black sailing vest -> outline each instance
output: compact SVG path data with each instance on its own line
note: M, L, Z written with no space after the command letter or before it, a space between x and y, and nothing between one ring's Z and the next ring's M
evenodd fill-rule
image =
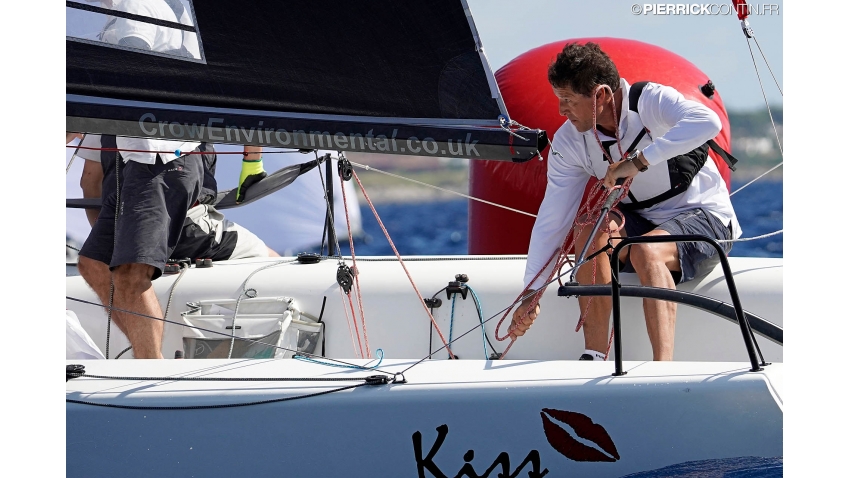
M634 180L627 197L618 204L620 208L626 210L634 210L645 209L683 193L687 190L694 178L709 158L708 149L710 148L723 158L731 170L735 170L736 159L718 145L714 140L710 139L702 145L687 153L671 158L667 160L667 173L665 178L655 177L656 181L669 178L669 185L665 184L661 192L658 187L646 187L645 178L658 176L661 171L651 169L639 175L642 180ZM648 82L644 81L631 85L629 92L629 110L639 115L637 106L639 98ZM648 145L644 137L650 135L645 126L637 135L628 148L626 155L632 152L643 142ZM615 145L616 141L602 141L604 147L614 159L619 155L614 154L611 147ZM648 141L652 141L651 137L647 137Z

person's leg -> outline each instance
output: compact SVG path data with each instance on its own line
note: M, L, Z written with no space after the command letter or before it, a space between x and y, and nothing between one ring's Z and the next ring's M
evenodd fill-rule
M680 271L677 247L675 243L656 243L654 244L635 244L630 247L630 261L642 285L670 289L675 289L675 283L670 271ZM652 347L654 360L672 360L675 334L676 310L676 303L652 299L643 299L643 306L647 330ZM667 231L656 229L643 235L647 236L670 235Z
M113 313L113 319L121 331L125 333L133 347L134 357L138 359L153 358L162 358L161 349L163 326L163 322L149 317L162 318L162 311L151 282L154 267L146 264L124 264L114 268L112 275L115 285L113 304L116 309Z
M80 251L77 267L79 273L105 306L109 304L110 299L111 275L108 265L111 261L114 247L115 209L115 175L113 166L104 176L102 187L102 206L89 234ZM105 310L106 315L110 312Z
M675 289L675 284L690 281L715 265L719 261L716 250L711 245L701 242L682 242L632 245L631 261L642 285ZM673 360L676 313L676 304L672 302L644 299L644 307L647 329L653 349L654 360ZM701 209L693 209L685 212L668 221L658 225L656 229L645 234L654 236L694 234L707 236L720 240L731 238L731 230L712 214ZM726 242L724 246L727 252L732 246Z
M119 218L115 235L116 246L110 266L114 285L114 306L125 311L115 313L116 323L129 339L136 358L161 358L161 348L163 328L163 314L151 282L162 274L165 264L179 239L187 211L198 197L202 174L201 158L194 156L184 156L166 164L159 162L151 165L129 162L124 165L123 183L121 187L121 208L124 212Z
M582 328L585 340L585 348L603 354L607 351L608 343L609 318L611 313L612 305L611 298L606 296L594 297L579 296L578 300L581 314L587 314ZM581 284L611 284L611 272L608 254L602 254L579 268L576 273L576 280ZM608 233L602 232L596 234L587 252L588 256L606 246L609 237ZM590 235L592 226L584 226L578 233L576 241L576 259ZM609 225L612 231L618 227L617 222L612 220ZM614 236L621 237L621 232L616 232Z
M111 280L111 274L106 263L80 255L78 262L77 267L80 274L89 286L99 298L102 304L106 305L109 303L109 299Z

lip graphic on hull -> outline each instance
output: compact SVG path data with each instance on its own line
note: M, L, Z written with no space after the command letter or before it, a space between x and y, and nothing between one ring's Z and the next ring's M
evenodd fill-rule
M600 425L594 423L588 416L575 412L544 408L541 412L544 431L548 442L555 450L571 460L583 462L614 462L620 459L619 455L612 439L605 429ZM580 442L561 426L555 423L552 419L570 426L578 437L591 441L603 451L589 446Z

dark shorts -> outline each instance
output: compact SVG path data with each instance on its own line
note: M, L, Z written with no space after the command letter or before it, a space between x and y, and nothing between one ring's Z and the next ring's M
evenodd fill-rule
M625 218L625 230L627 236L639 236L656 229L664 230L672 235L693 234L703 235L720 240L728 240L732 238L731 226L723 224L719 218L703 209L693 209L680 214L669 221L656 225L646 219L635 212L621 211ZM689 281L707 272L719 263L716 248L704 242L678 242L677 246L681 272L672 272L676 284ZM621 272L636 272L628 259L625 264L621 262ZM732 242L720 243L727 255L732 247Z
M187 212L199 197L203 176L203 163L200 155L187 155L164 164L157 158L156 164L144 164L133 161L119 161L120 208L116 223L116 187L104 187L100 214L79 254L107 264L113 269L119 265L135 263L147 264L155 268L152 280L159 277L179 240ZM104 177L104 183L117 180L114 173Z

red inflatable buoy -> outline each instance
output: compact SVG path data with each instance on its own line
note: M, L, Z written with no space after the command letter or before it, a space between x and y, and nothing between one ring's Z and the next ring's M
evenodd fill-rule
M640 81L652 81L673 87L689 99L698 101L715 111L721 119L722 131L714 140L723 148L730 152L730 128L726 111L718 91L710 99L700 89L709 82L709 77L684 58L659 47L638 41L612 38L584 38L551 43L531 50L514 59L496 72L496 79L511 118L523 125L546 130L550 138L566 119L559 115L557 101L547 80L547 68L567 42L595 42L609 55L617 67L621 76L631 84ZM533 160L520 164L497 161L470 161L470 191L472 196L531 213L535 215L544 196L546 181L546 161ZM527 254L534 218L476 201L469 201L469 254ZM726 182L730 187L730 172L727 164L712 151L710 154ZM548 148L542 154L547 158Z

